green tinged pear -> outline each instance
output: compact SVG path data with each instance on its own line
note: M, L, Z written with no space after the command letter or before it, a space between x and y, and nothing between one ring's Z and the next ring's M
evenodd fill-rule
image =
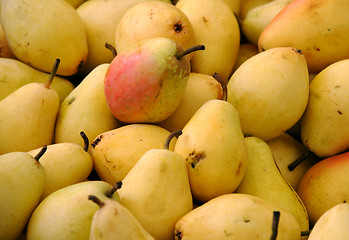
M13 152L1 155L0 156L0 213L0 239L12 240L16 240L20 235L24 229L32 213L37 206L41 195L43 191L45 182L45 172L44 170L38 161L41 155L37 155L36 158L25 152Z

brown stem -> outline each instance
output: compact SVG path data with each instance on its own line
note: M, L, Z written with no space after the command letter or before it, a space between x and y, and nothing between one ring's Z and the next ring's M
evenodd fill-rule
M202 50L206 49L204 45L196 45L194 46L193 46L189 48L179 52L177 52L175 56L177 60L180 60L182 57L195 51Z
M301 236L309 236L309 235L311 231L312 230L308 230L306 231L301 231Z
M104 194L109 198L111 198L114 193L119 189L122 187L122 182L120 181L118 182L116 182L111 189L110 189Z
M117 56L117 52L115 48L110 44L107 42L105 43L105 47L111 51L114 58Z
M311 154L311 152L309 151L307 151L294 161L288 165L288 169L291 171L292 171L301 163L308 158Z
M173 138L173 137L177 137L181 135L182 134L182 130L177 130L179 131L175 131L171 133L170 134L167 138L164 145L164 149L169 150L169 146L171 141Z
M53 80L56 75L60 62L60 59L56 59L53 66L51 73L50 73L48 81L46 82L44 86L49 89L51 85Z
M227 85L220 77L217 73L214 73L213 78L215 78L220 84L222 88L222 93L223 91L222 99L220 100L227 101Z
M100 200L97 196L93 195L88 195L88 200L90 200L97 204L100 208L104 206L104 202Z
M272 234L270 238L270 240L276 240L278 232L278 226L280 217L280 213L279 211L275 211L273 212L272 229Z
M44 145L41 149L34 157L38 162L39 160L46 151L47 149L47 145Z
M87 152L88 152L89 144L89 140L86 134L82 131L81 130L80 134L83 139L84 143L84 151Z

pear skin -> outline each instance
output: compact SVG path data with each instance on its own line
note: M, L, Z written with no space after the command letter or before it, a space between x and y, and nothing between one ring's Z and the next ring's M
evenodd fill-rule
M239 49L239 50L236 61L235 62L232 73L233 73L239 68L241 64L251 57L259 53L258 48L258 47L251 43L241 43Z
M26 152L11 152L0 156L0 206L0 239L12 240L16 240L20 235L24 229L32 213L39 203L39 200L44 188L46 174L44 170L37 160Z
M310 73L317 73L333 63L345 59L349 57L349 39L347 35L349 28L348 24L346 24L349 20L349 2L340 0L325 1L319 0L308 1L304 0L294 0L283 9L270 23L261 34L258 43L260 51L278 47L292 47L302 50L307 62Z
M349 197L348 186L349 182L348 178L349 170L349 152L339 154L322 160L311 167L305 174L301 180L298 187L297 192L308 212L311 226L313 226L318 219L329 209L337 204L349 202Z
M300 128L301 138L303 143L308 149L319 157L324 158L346 151L349 147L349 129L346 127L349 123L349 116L347 115L349 111L349 98L347 94L349 87L347 84L347 80L349 76L349 60L347 59L332 64L316 75L310 84L310 92L309 101L305 113L301 119Z
M271 150L266 142L256 137L246 137L245 139L247 147L248 156L247 167L244 177L235 192L239 193L250 194L261 198L266 201L279 207L285 211L290 212L296 219L300 227L301 231L309 231L309 220L307 211L301 199L296 192L285 180L278 168L273 158Z

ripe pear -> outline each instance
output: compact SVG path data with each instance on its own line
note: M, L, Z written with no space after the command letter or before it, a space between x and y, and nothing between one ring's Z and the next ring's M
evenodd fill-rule
M246 16L249 11L254 8L272 1L275 1L273 0L240 0L241 2L240 10L238 16L239 20L242 21Z
M209 240L222 239L233 239L246 240L257 239L270 240L272 233L273 212L277 210L280 214L278 225L277 239L288 240L300 240L301 235L299 226L293 215L266 201L258 197L252 195L235 193L232 193L219 196L211 200L196 208L184 216L175 224L175 240L198 240L205 239Z
M250 194L261 198L266 201L279 207L285 211L290 212L296 219L300 227L301 231L309 231L309 223L307 211L301 199L296 192L284 178L282 175L275 162L270 148L265 141L256 137L246 137L245 140L247 147L248 156L247 167L244 177L235 192L239 193Z
M183 97L189 76L190 70L190 62L186 55L193 51L205 49L203 45L195 45L188 49L184 49L180 44L169 38L152 38L139 42L137 47L127 52L119 53L112 61L105 75L104 87L106 100L111 111L116 118L122 122L129 123L153 123L162 121L171 115L179 105Z
M84 149L79 145L75 143L59 143L47 145L47 149L45 153L39 160L46 173L46 177L45 186L43 192L41 196L41 200L48 196L50 194L57 190L70 185L84 181L87 179L93 167L93 163L91 155L87 151L89 143L88 139L83 132L81 134L85 143ZM37 155L40 149L35 149L28 152L29 154L33 156Z
M89 199L94 202L100 207L95 213L92 220L91 226L91 230L89 238L91 240L155 240L143 227L139 222L128 209L118 202L108 199L106 199L103 203L100 199L93 195L89 195Z
M301 180L298 187L297 192L305 206L308 212L311 226L313 226L318 219L328 210L335 205L342 203L349 202L349 194L348 189L349 181L348 177L349 171L349 151L344 153L340 154L323 159L311 167L305 174Z
M272 0L274 1L267 2L249 10L241 23L241 28L243 33L247 40L256 46L258 46L258 41L260 36L263 31L278 13L289 4L292 0Z
M60 58L62 62L61 66L57 73L58 75L69 76L73 75L86 60L88 50L85 30L84 25L75 8L65 1L61 0L48 1L44 0L1 0L1 17L0 19L10 47L15 56L21 61L39 70L49 73L52 67L51 63L57 58ZM21 16L20 20L17 16Z
M183 46L184 50L196 44L194 31L191 23L186 14L169 2L157 1L143 1L129 8L119 21L115 34L115 47L119 55L120 54L133 48L139 42L146 39L162 37L171 39ZM187 57L191 58L192 54Z
M60 239L88 239L90 231L92 219L94 214L99 208L96 204L87 199L91 194L96 196L103 201L110 199L114 201L119 201L119 197L116 191L116 184L113 186L105 182L95 180L97 181L88 181L74 184L60 189L54 192L44 199L35 209L29 220L27 227L27 240L38 240L49 239L53 240Z
M317 73L333 63L345 59L349 57L349 38L347 37L349 16L348 14L349 8L349 2L341 0L323 1L318 0L312 1L294 0L283 9L268 25L261 34L258 43L260 51L278 47L292 47L302 50L308 65L309 73Z
M257 54L245 61L234 73L230 79L227 86L228 90L228 101L235 107L239 114L242 128L244 134L258 137L266 141L278 136L293 126L302 116L308 103L309 91L309 75L306 62L302 52L296 49L288 47L280 47L271 49Z
M60 106L55 127L55 143L61 143L65 142L76 143L84 148L84 144L81 140L80 132L83 131L89 139L94 139L101 133L121 126L121 124L112 114L107 104L104 89L104 77L110 64L105 63L98 66L89 73L80 83L65 99Z
M181 0L177 2L176 7L183 11L188 17L193 27L195 35L196 42L205 45L205 51L195 53L191 59L191 66L192 72L204 73L205 74L212 75L216 72L226 84L229 79L238 54L240 42L240 32L238 22L234 14L228 6L223 1L209 0Z
M279 136L270 140L266 141L271 150L274 160L280 171L285 180L289 183L294 190L297 190L299 183L306 172L306 171L318 161L317 157L309 152L307 148L300 142L290 135L286 133L284 133Z
M349 240L349 230L348 226L349 220L349 203L342 203L334 206L330 209L325 212L318 220L309 235L308 240L317 240L334 239Z
M1 100L19 88L29 83L33 82L46 83L48 78L50 74L42 72L31 67L20 61L15 59L5 58L0 58L0 100ZM55 90L59 96L60 104L75 87L73 83L67 79L59 76L55 76L51 84L51 88Z
M144 153L122 181L123 185L118 191L120 198L120 203L128 209L136 218L145 229L157 240L164 240L173 239L175 223L183 216L193 209L193 201L191 193L186 165L184 158L180 155L170 150L169 145L173 137L181 133L176 131L169 135L162 149L151 149Z
M180 155L185 159L189 177L190 185L194 199L201 202L205 202L220 195L233 192L239 185L245 173L247 161L247 151L237 111L231 104L224 100L212 99L202 105L183 128L183 134L178 137L174 151Z
M156 124L171 132L182 129L185 125L191 118L194 114L203 104L209 100L214 99L223 99L223 92L221 84L212 76L206 74L190 72L188 81L183 98L181 102L174 112L167 118L163 121Z
M0 154L2 154L14 151L28 151L40 147L44 145L48 145L52 143L55 123L59 107L59 98L57 93L50 86L51 83L60 63L58 58L55 63L50 76L45 84L39 83L31 83L24 85L0 101Z
M154 148L159 149L163 148L165 142L170 132L163 128L162 127L150 124L130 124L99 134L95 139L91 146L90 151L94 164L94 168L101 179L111 184L120 181L122 181L127 174L132 168L143 154L147 151ZM171 142L170 149L174 150L175 138Z
M316 75L310 84L310 90L309 102L300 123L301 133L301 138L303 143L308 149L322 159L345 151L349 148L349 129L345 126L349 124L349 118L347 115L349 111L349 98L347 94L349 87L347 84L347 80L349 76L349 58L332 64Z
M21 235L28 221L30 216L39 203L39 200L44 188L45 180L45 171L38 161L42 153L34 158L30 154L23 152L12 152L0 155L0 209L0 239L15 240Z

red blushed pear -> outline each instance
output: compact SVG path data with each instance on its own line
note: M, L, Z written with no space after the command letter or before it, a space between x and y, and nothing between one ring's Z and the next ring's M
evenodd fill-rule
M153 123L161 121L165 119L172 114L182 100L190 73L190 62L187 56L191 52L204 49L204 45L197 45L185 50L180 44L169 38L154 38L141 41L133 50L119 54L113 59L105 76L105 84L104 86L106 99L112 113L119 120L126 123Z

